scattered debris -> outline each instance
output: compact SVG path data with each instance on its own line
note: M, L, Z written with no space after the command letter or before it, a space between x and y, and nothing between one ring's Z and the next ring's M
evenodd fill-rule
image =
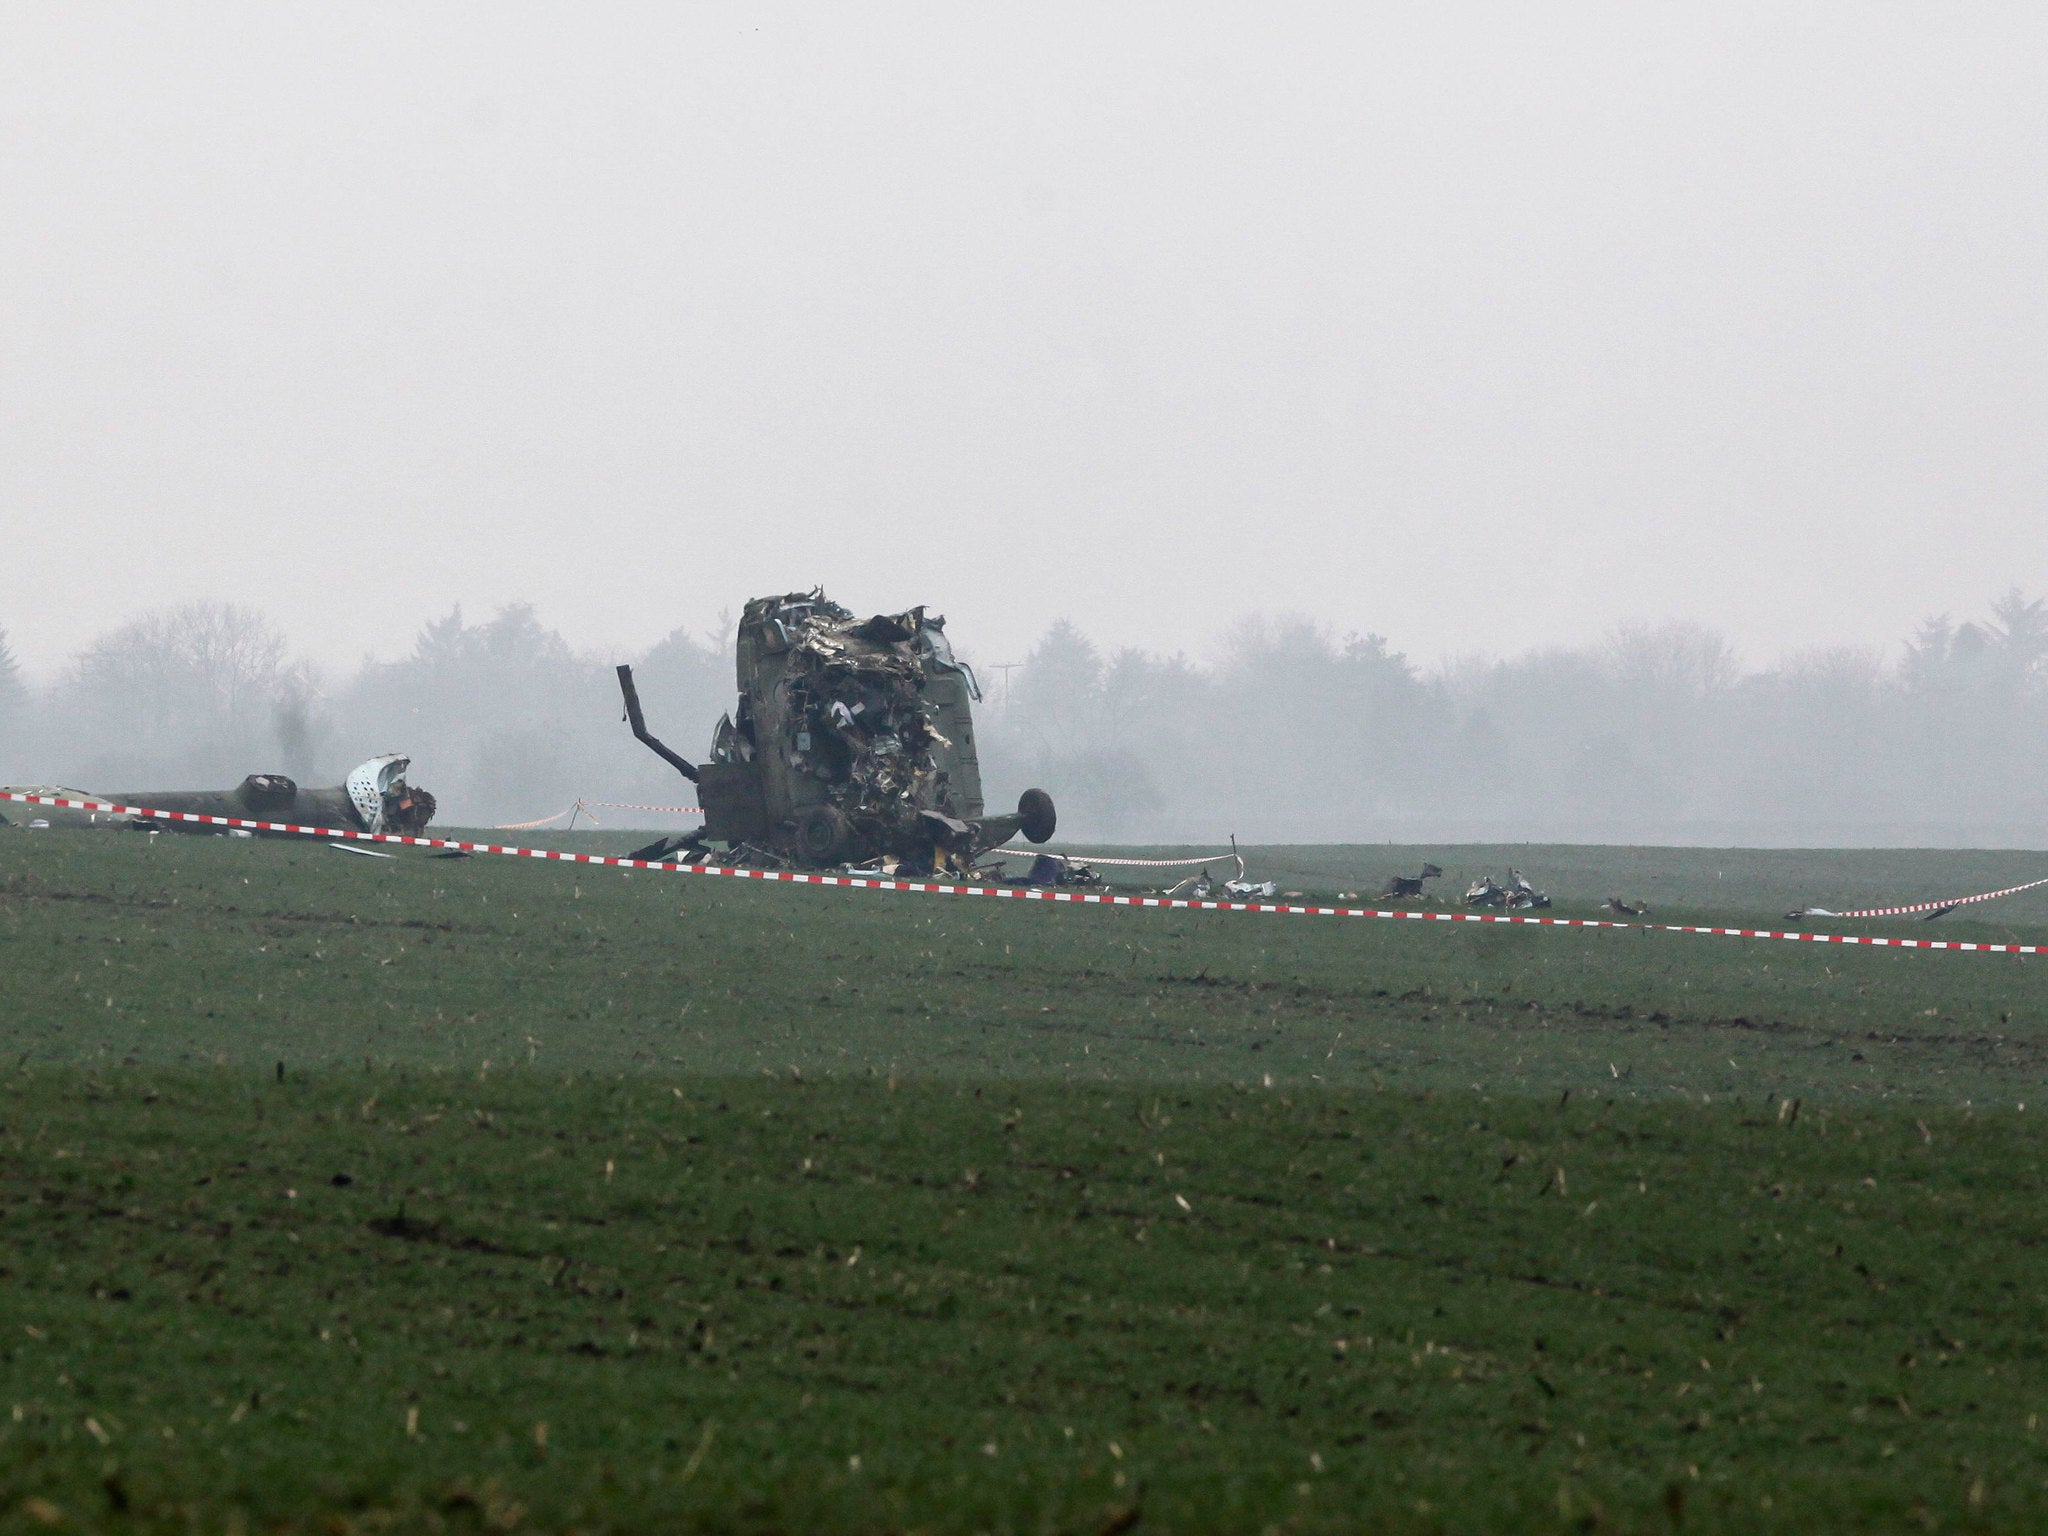
M1611 896L1607 901L1606 905L1609 910L1619 915L1641 916L1649 913L1647 903L1632 903L1618 896Z
M1013 886L1051 887L1102 887L1106 883L1090 865L1067 856L1041 853L1033 857L1030 867L1023 874L1009 874L999 862L986 863L974 871L978 877Z
M1052 799L1041 790L1026 790L1012 815L985 816L969 703L981 696L972 670L953 655L941 618L920 608L861 620L817 591L750 600L740 620L737 649L738 705L714 731L708 762L693 765L647 732L629 666L617 670L633 734L697 786L704 827L636 850L632 857L702 863L719 842L744 862L828 868L857 862L904 874L949 873L972 878L976 858L1021 832L1035 844L1049 840L1057 825Z
M1419 873L1413 876L1397 875L1390 877L1379 894L1381 899L1404 900L1422 896L1425 881L1443 876L1443 870L1432 863L1425 862Z
M338 851L359 856L386 859L395 858L392 853L364 847L353 843L338 841L331 841L326 846Z
M1240 900L1267 900L1283 894L1275 881L1254 881L1245 877L1242 857L1238 857L1239 875L1218 882L1205 866L1197 875L1188 877L1159 893L1162 897L1175 898L1183 896L1195 900L1207 900L1219 895ZM1288 897L1299 896L1300 892L1285 892Z
M1538 890L1517 870L1510 868L1500 882L1484 876L1474 880L1465 894L1464 900L1468 905L1512 909L1548 908L1553 904L1547 894Z

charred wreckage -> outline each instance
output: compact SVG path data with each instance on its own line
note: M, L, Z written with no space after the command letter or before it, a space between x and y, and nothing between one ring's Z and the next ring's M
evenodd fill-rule
M1021 833L1034 844L1049 840L1057 827L1054 803L1042 789L1026 790L1013 814L985 815L971 711L981 692L971 669L954 656L941 617L920 608L862 619L817 591L750 600L742 613L736 645L737 705L716 727L707 761L691 763L648 732L629 665L616 670L633 735L696 785L704 826L635 851L634 857L706 863L719 843L738 861L820 868L871 864L891 873L975 875L975 861Z

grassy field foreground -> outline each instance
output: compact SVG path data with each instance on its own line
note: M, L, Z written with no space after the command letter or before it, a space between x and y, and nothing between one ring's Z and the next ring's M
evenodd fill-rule
M2048 1065L2048 990L2028 957L1890 951L1670 934L1077 907L911 894L807 889L693 875L584 868L505 858L351 858L314 843L0 830L0 1062L165 1065L417 1065L468 1071L514 1061L556 1071L879 1073L886 1076L1353 1086L1522 1093L1834 1098L1983 1105L2036 1099ZM1887 854L1858 875L1874 889L1913 894L2040 869L2035 855L1958 873L1945 854ZM2048 925L2021 922L2039 893L1932 924L1839 924L1864 931L2042 941ZM1664 851L1702 894L1733 885L1758 898L1745 855ZM1579 885L1624 888L1641 850L1579 850ZM1693 921L1776 922L1755 904L1665 909ZM1589 900L1559 913L1599 913Z
M2018 1528L2048 1524L2048 1274L2042 1147L2048 1008L2037 961L1625 932L1237 916L818 890L504 859L348 858L316 844L0 831L0 1533L82 1530L1126 1530ZM1653 892L1665 914L1755 924L1796 884L1900 897L2017 881L2035 856L1845 855L1814 876L1777 855L1599 849L1541 852L1564 912L1592 914L1600 891ZM2039 893L1943 920L1950 938L2043 935ZM1322 852L1333 882L1392 855Z
M2048 1519L2042 1144L2022 1111L1803 1110L1312 1090L994 1085L325 1070L311 1077L208 1070L16 1071L0 1082L1 1529L482 1527L1093 1530L1438 1528L1767 1529Z

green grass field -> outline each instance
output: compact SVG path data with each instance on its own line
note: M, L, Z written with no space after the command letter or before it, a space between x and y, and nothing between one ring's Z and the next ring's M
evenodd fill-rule
M2042 1072L2048 1013L2037 960L1679 936L1090 908L796 888L491 859L357 859L305 844L0 831L0 1529L1132 1530L2028 1528L2048 1523ZM1789 906L1952 895L2048 873L2041 855L1526 849L1432 851L1454 878L1514 862L1576 915L1610 893L1651 899L1659 918L1771 924ZM1253 871L1308 891L1371 888L1424 850L1255 849ZM1928 924L1840 926L2034 942L2048 935L2048 902L2033 894Z

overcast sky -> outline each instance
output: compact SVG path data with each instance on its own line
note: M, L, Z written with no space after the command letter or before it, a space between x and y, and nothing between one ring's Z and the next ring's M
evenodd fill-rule
M982 661L1015 660L1057 615L1106 640L1200 654L1236 614L1295 611L1386 635L1416 658L1591 638L1621 618L1689 616L1724 629L1752 662L1823 642L1893 642L1930 611L1976 612L2009 584L2048 593L2048 23L2038 5L1698 4L1215 6L55 5L0 3L0 624L42 676L101 629L156 604L210 597L255 602L326 664L405 651L426 616L529 599L576 644L613 651L812 582L862 610L931 602Z

